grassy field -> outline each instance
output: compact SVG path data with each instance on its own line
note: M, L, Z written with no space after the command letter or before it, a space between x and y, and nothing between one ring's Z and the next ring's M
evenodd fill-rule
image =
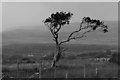
M105 52L101 52L105 50L109 50L116 49L116 47L106 46L102 46L84 45L70 45L64 47L68 47L68 49L64 54L62 58L57 64L56 68L50 68L52 59L50 55L54 52L54 46L50 44L48 46L43 44L40 45L36 44L38 45L33 44L35 45L15 45L3 46L3 56L2 54L3 59L2 72L3 73L8 76L16 78L28 78L32 77L33 74L35 78L38 78L40 76L34 73L41 73L41 77L44 78L117 78L118 76L118 72L120 69L118 65L107 61L100 61L90 60L102 55L103 56L109 55ZM24 62L18 63L21 59L22 61L24 57ZM47 55L46 59L41 57L45 55ZM31 55L31 54L35 55L31 57L31 56L28 57L28 55ZM40 65L42 61L42 66L40 66ZM26 59L27 61L27 62L25 61ZM35 62L30 62L33 61ZM29 59L29 63L28 61Z
M53 78L55 77L60 78L64 78L66 77L66 73L67 73L69 78L84 78L84 74L86 78L93 78L97 77L102 78L114 78L118 77L118 66L115 64L110 63L106 62L93 62L86 60L74 59L76 60L61 60L58 64L56 68L56 75L54 75L55 71L54 69L50 69L50 64L47 64L47 66L44 66L42 70L42 74L41 74L43 78ZM6 65L6 68L4 65L3 72L4 72L8 75L14 77L27 78L34 74L34 73L39 72L39 64L35 63L37 64L20 64L19 66L19 70L17 69L17 65L14 64L10 65ZM98 70L98 75L96 72L96 67Z

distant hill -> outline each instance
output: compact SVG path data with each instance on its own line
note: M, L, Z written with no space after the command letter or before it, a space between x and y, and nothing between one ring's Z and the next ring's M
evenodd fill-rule
M51 34L47 28L48 27L42 26L34 26L33 28L31 25L29 29L29 27L24 29L20 29L5 31L2 33L2 44L4 45L16 43L53 43L52 39L52 35ZM89 36L87 37L82 39L74 40L76 41L72 41L69 43L82 44L98 44L113 45L117 45L118 43L118 26L117 22L111 21L105 21L105 25L106 23L109 27L109 32L105 34L101 32L95 32L87 34ZM76 23L72 23L68 25L64 26L63 27L60 32L60 39L63 39L67 37L69 33L77 29L78 27L79 29L79 24L77 21ZM40 27L45 27L44 29Z

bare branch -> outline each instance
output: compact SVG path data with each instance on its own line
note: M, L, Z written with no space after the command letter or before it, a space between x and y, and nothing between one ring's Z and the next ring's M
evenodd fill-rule
M91 29L87 31L84 32L84 34L83 32L81 36L77 36L70 38L66 39L68 40L62 41L58 44L60 45L64 43L68 42L72 40L75 40L76 39L85 37L85 34L89 32L90 32L94 31Z
M55 39L56 39L56 35L54 31L54 28L53 30L51 26L53 25L51 24L49 25L48 23L46 24L52 34L54 39L53 38L53 41L57 41ZM57 35L57 37L58 37L58 36Z
M82 29L82 21L80 24L80 28L77 30L71 33L68 38L72 37L72 35L78 32Z

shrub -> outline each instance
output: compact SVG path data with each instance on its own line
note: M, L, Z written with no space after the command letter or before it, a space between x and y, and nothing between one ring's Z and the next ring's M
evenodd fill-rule
M109 61L109 62L118 64L119 66L120 64L120 60L117 58L120 57L120 54L116 53L113 53L115 54L112 54L112 56Z

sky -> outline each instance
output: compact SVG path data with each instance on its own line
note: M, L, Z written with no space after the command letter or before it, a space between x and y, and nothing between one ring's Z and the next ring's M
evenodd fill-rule
M80 22L83 17L85 16L89 16L89 17L98 19L102 20L113 21L117 21L118 17L118 7L117 2L2 2L2 31L14 29L23 28L29 28L29 26L36 26L43 25L42 20L44 20L48 17L49 17L51 13L59 11L64 11L68 12L69 11L73 13L74 14L71 20L71 22ZM41 28L42 30L42 27Z

